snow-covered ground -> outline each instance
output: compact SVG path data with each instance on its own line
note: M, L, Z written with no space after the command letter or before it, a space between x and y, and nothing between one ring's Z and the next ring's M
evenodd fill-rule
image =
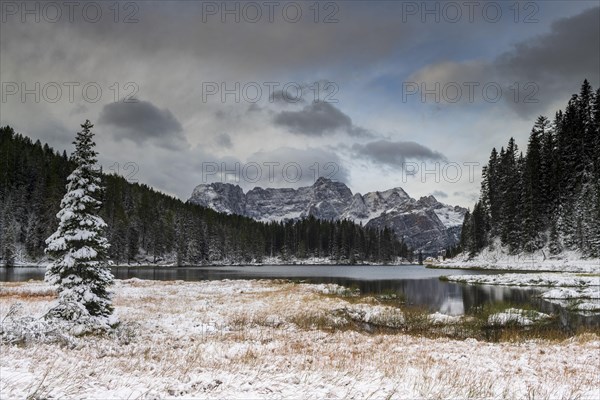
M123 327L114 336L73 338L69 345L36 341L23 345L0 344L0 398L258 398L520 398L525 397L598 399L600 392L598 366L600 362L600 339L595 335L578 336L563 342L530 341L498 344L469 340L431 339L401 334L370 334L348 329L325 331L317 327L342 324L349 319L402 323L402 311L371 301L361 302L354 297L335 297L330 294L349 294L337 285L294 284L280 281L243 281L163 282L132 279L117 282L114 303ZM11 304L21 301L24 315L41 315L53 299L52 291L42 282L0 283L0 318L3 322ZM435 315L431 319L443 321L445 316Z
M559 255L551 257L548 250L540 250L534 253L513 255L509 254L507 250L500 247L497 242L494 250L486 249L476 256L471 258L466 254L461 254L451 259L440 261L435 263L436 267L447 268L468 268L487 269L510 270L535 271L577 272L600 273L600 259L584 258L581 253L574 251L565 251Z
M446 277L447 281L474 284L516 286L529 286L542 287L543 291L541 297L551 302L556 303L574 310L585 312L600 311L600 275L591 275L567 273L550 273L542 272L540 273L514 274L480 275L454 275Z
M532 325L538 321L550 318L548 314L541 313L534 310L526 310L510 308L501 312L490 315L487 322L491 325L501 325L516 324L524 326Z
M560 287L577 287L600 286L600 275L592 275L565 273L535 273L509 274L492 274L470 275L452 275L445 278L450 281L474 284L502 285L511 286L537 286Z

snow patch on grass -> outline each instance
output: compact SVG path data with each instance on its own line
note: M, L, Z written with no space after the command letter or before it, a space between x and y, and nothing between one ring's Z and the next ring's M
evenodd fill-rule
M340 309L338 310L354 321L382 327L398 328L402 326L405 321L403 313L397 308L389 306L362 304L353 304Z
M590 287L586 288L558 288L550 290L542 294L542 298L549 299L580 299L584 298L589 299L600 299L600 288L596 287Z
M327 295L335 295L349 297L355 297L360 295L360 290L357 288L349 288L336 284L310 284L305 287L311 291Z
M561 287L577 287L600 286L600 276L585 276L573 274L545 273L537 273L535 274L518 274L478 275L452 275L445 278L449 281L473 284L517 286L538 286Z
M550 317L548 314L546 314L532 310L526 310L510 308L501 312L490 315L487 321L489 325L502 326L513 324L525 326L533 325L535 323Z
M579 311L588 312L600 311L600 301L592 302L594 301L580 301L573 305L572 309L575 310Z
M464 268L487 269L533 271L575 272L600 273L600 259L584 258L580 252L576 251L567 251L555 256L551 256L548 249L539 250L533 253L512 254L505 248L503 248L497 241L492 249L488 248L484 249L477 256L473 257L466 253L462 253L451 259L437 262L436 266L443 268Z
M459 322L462 320L462 316L456 316L444 314L437 312L429 315L429 320L434 324L443 325L450 324L454 324Z

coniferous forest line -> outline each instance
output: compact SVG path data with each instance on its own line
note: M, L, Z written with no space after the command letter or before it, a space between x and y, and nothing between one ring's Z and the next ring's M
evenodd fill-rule
M264 223L246 217L222 214L200 206L187 203L157 191L146 185L129 182L121 176L102 174L103 191L100 215L108 225L106 234L111 246L108 254L115 263L120 264L171 261L179 265L219 264L261 262L267 257L279 257L281 261L314 257L327 258L342 263L368 262L387 263L401 257L412 259L412 253L388 228L378 231L364 228L349 221L325 221L312 218L297 221ZM11 265L16 261L33 262L44 259L45 240L55 231L58 224L56 217L65 190L66 178L76 167L65 151L58 153L48 146L17 133L9 126L0 128L0 265Z
M493 149L488 164L483 168L480 199L466 216L463 224L460 248L452 249L452 253L465 252L474 257L483 249L500 243L513 254L541 251L548 256L557 255L566 250L576 250L586 257L600 257L600 89L594 93L589 81L585 80L579 93L572 96L564 111L558 111L552 121L543 116L538 117L532 129L525 154L518 149L514 139L510 139L506 148Z

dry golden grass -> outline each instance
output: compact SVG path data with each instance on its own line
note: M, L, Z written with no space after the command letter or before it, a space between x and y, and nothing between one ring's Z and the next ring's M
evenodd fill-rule
M16 301L26 301L34 299L45 300L56 298L56 291L52 288L40 283L18 282L3 282L0 288L0 298L9 298Z
M119 283L116 288L115 306L124 325L137 325L136 333L128 345L116 345L112 337L90 337L73 350L44 344L32 349L1 345L2 354L17 367L25 360L33 377L23 382L2 382L0 393L16 389L17 384L38 397L85 397L86 391L107 387L106 381L111 379L112 386L141 387L131 398L176 396L189 397L249 397L287 397L320 398L324 397L385 398L419 397L430 398L578 398L598 386L596 365L600 362L599 336L593 333L584 333L566 340L546 340L528 341L521 337L502 343L488 343L472 340L452 340L439 333L434 339L408 329L379 329L366 332L362 326L344 318L337 310L357 304L380 304L374 299L339 298L307 290L306 286L288 283L254 282L244 285L223 282L171 283L131 281ZM405 312L406 322L424 331L433 327L423 318L424 310L410 309ZM17 298L2 297L0 303L3 307ZM32 300L41 306L48 301L41 296ZM60 396L56 387L65 388Z

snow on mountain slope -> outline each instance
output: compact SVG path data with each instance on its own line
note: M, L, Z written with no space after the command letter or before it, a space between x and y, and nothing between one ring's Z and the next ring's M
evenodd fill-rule
M460 230L466 209L447 205L439 202L432 196L423 197L418 200L412 198L400 187L380 192L370 192L363 195L359 193L354 194L345 184L320 177L312 186L295 189L287 188L278 189L257 187L244 194L239 186L226 183L201 184L195 188L189 201L221 212L243 215L262 221L282 221L313 216L320 219L333 220L347 219L374 228L389 227L413 249L433 253L450 246L457 244L460 238Z
M197 204L201 204L216 211L228 214L236 214L245 215L245 196L240 186L223 183L199 184L193 191L192 196Z
M449 228L451 227L462 226L464 218L464 213L463 209L455 207L444 206L434 210L434 211L440 220L445 226Z

